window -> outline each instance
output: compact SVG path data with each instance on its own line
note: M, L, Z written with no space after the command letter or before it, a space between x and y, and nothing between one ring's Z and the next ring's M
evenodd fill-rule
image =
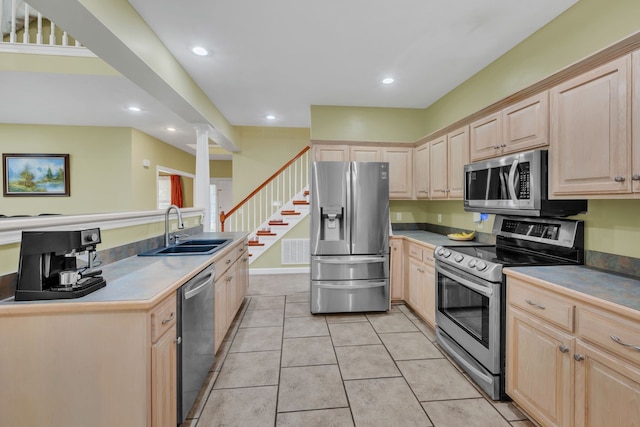
M158 178L158 209L165 209L169 207L171 203L171 185L170 176L166 175L159 175Z

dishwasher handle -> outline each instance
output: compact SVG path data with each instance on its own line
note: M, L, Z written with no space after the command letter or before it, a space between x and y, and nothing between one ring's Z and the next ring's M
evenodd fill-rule
M193 279L191 279L184 291L184 299L187 300L204 291L208 285L210 285L214 281L215 271L209 268L208 273L205 270ZM207 276L202 276L204 272Z

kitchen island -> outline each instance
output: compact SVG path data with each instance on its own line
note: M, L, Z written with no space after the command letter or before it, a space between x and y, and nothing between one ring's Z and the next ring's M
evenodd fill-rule
M101 267L108 286L79 299L17 302L11 298L0 302L0 410L3 424L62 426L88 425L97 426L176 426L176 290L203 269L213 263L216 268L216 343L220 342L246 293L248 264L246 233L204 233L191 238L232 238L232 243L212 255L132 257ZM219 312L223 313L224 320L219 320Z

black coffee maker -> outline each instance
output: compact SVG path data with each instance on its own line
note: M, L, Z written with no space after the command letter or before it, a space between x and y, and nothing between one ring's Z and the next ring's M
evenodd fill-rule
M15 295L16 301L37 300L64 299L77 298L88 294L105 286L106 282L100 275L102 271L93 269L93 258L97 244L101 243L100 228L91 229L66 231L23 231L21 243L17 285ZM79 269L77 265L77 255L88 250L88 265Z

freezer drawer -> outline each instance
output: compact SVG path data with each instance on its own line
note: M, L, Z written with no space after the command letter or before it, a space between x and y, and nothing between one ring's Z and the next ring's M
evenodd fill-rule
M311 310L312 314L325 313L388 311L390 302L389 297L389 279L376 280L338 281L311 281Z
M311 280L346 280L385 279L389 278L389 254L383 255L359 256L311 256Z

